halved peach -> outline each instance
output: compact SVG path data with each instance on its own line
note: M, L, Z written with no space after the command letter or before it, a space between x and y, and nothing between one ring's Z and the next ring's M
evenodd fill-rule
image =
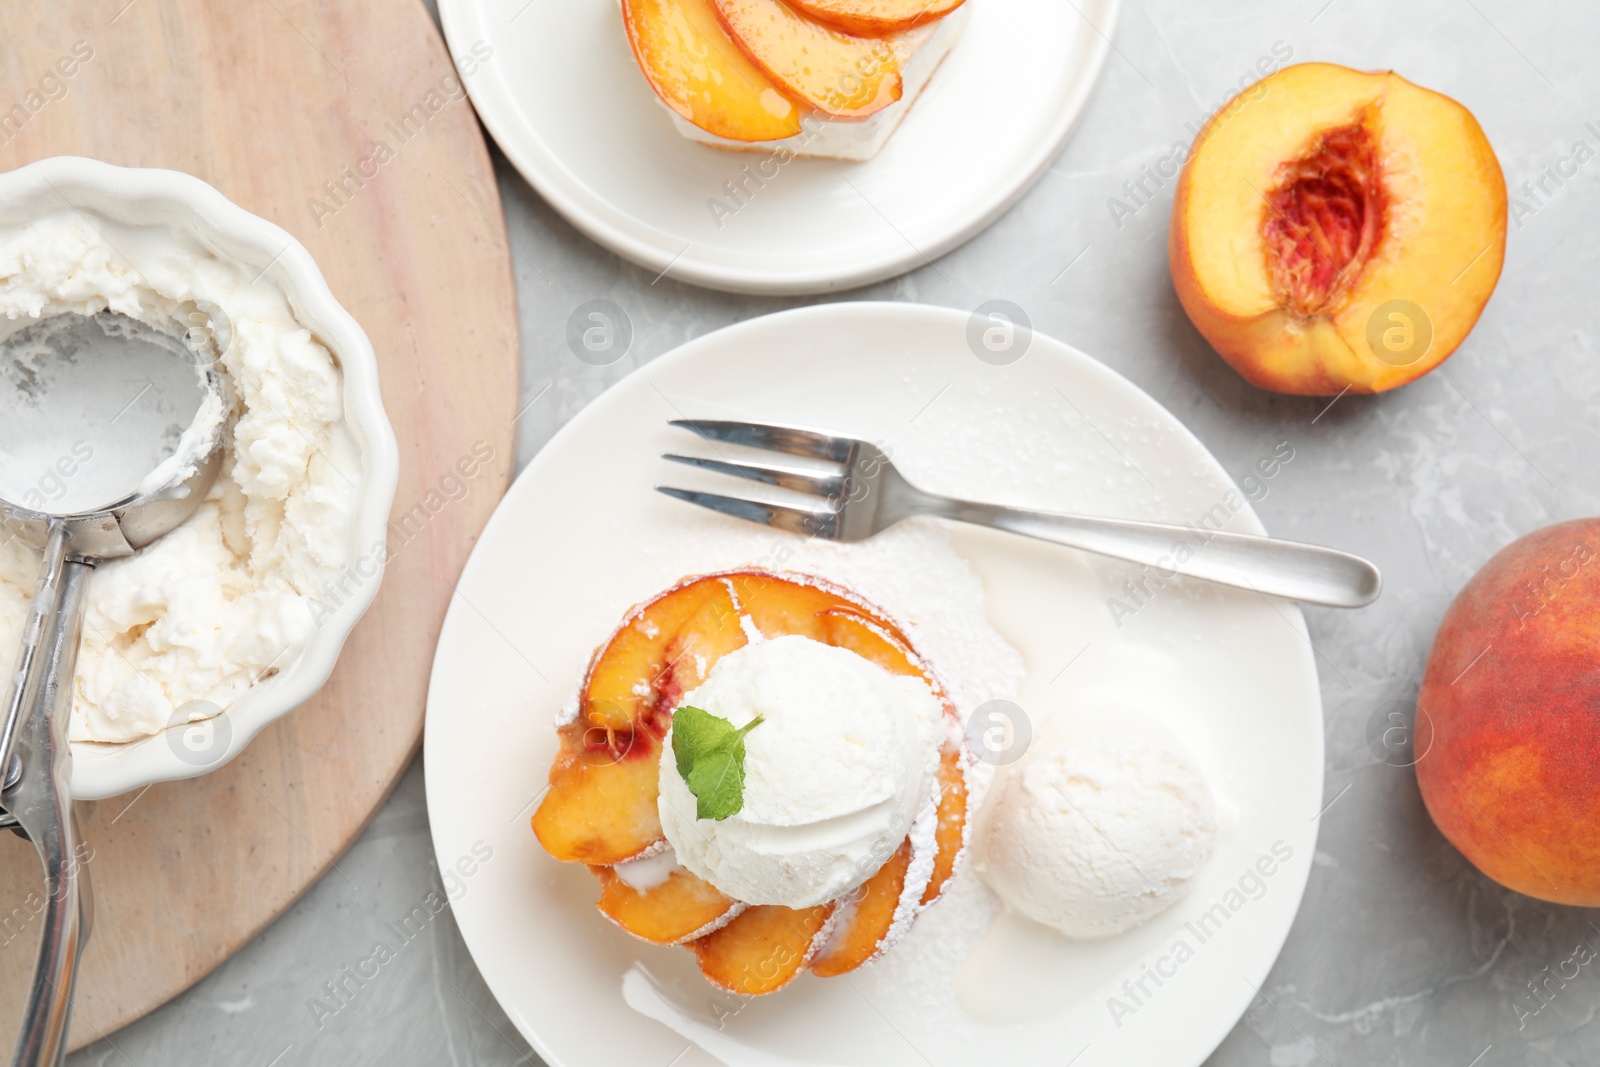
M803 102L833 117L864 118L902 98L902 84L895 49L882 38L849 36L798 13L782 0L713 0L724 27L748 57L775 82Z
M696 956L703 975L716 986L736 994L754 996L777 991L801 973L825 937L836 906L831 902L804 909L792 909L776 905L751 906L722 928L688 943Z
M661 100L683 118L710 133L733 140L750 142L780 139L796 135L801 131L801 107L777 87L737 46L720 23L711 0L621 0L624 22L637 63Z
M882 36L914 28L938 20L960 6L963 0L792 0L795 6L815 19L833 25L846 32L861 36Z
M1180 302L1199 331L1249 382L1273 391L1306 395L1382 392L1417 378L1445 360L1469 334L1495 287L1504 257L1507 214L1506 186L1494 151L1473 115L1459 103L1390 72L1363 73L1330 63L1289 66L1246 90L1212 117L1195 142L1176 189L1169 238L1169 265Z
M600 881L602 889L596 907L626 931L646 941L661 944L675 944L705 935L736 917L745 907L689 871L681 869L672 871L665 880L647 889L637 889L625 882L611 867L594 866L590 869Z
M912 855L911 841L907 840L887 862L853 894L849 905L841 905L841 915L828 940L811 963L811 972L822 977L833 977L849 972L871 961L881 952L892 930L901 898L904 893Z

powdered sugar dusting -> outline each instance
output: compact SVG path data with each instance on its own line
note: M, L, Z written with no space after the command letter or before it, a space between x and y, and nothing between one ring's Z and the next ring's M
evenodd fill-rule
M933 873L938 846L937 842L939 785L936 779L932 787L929 801L913 823L909 836L912 852L903 889L891 925L873 958L878 958L901 940L910 928L913 921L922 910L921 899Z
M748 906L740 902L735 902L726 912L697 929L679 939L675 944L685 944L714 932L726 926L745 911Z
M974 1027L956 997L956 975L969 953L982 941L994 919L1000 914L1001 905L994 893L976 877L953 877L938 900L921 910L896 948L855 975L870 998L880 990L893 995L896 1003L906 1005L912 1013L901 1025L928 1025L939 1030L968 1030Z
M555 719L555 725L558 730L577 721L580 713L581 705L581 684L573 689L568 698L561 707Z

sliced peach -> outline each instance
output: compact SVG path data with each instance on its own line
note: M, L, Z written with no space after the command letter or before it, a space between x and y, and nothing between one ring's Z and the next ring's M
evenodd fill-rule
M813 18L859 36L882 36L910 29L938 20L960 6L963 0L792 0L794 6Z
M903 634L886 621L875 619L853 606L830 607L824 611L826 643L850 650L892 674L924 677L942 699L943 693L917 660Z
M937 824L935 836L937 844L933 871L921 901L923 907L933 903L942 893L953 874L966 846L969 814L965 766L966 758L958 744L948 744L943 752L938 777L940 792L937 807Z
M561 727L561 747L551 771L551 785L532 821L540 841L555 858L589 863L603 886L598 908L636 936L663 944L690 940L707 978L727 989L752 995L776 989L794 977L821 946L834 904L796 911L772 906L746 908L684 870L646 892L631 889L609 866L636 857L662 839L658 814L658 769L673 711L723 656L747 643L751 628L768 637L796 634L848 649L896 674L922 677L941 699L952 723L958 712L899 628L865 603L821 581L792 579L768 572L736 571L691 579L635 609L594 657L582 687L578 720ZM846 930L829 950L824 973L845 973L881 949L904 891L910 841L866 884ZM930 903L945 885L964 848L967 807L961 744L952 741L942 753L934 865L918 904Z
M725 926L688 944L695 953L702 973L713 984L732 993L754 996L773 992L787 984L803 970L825 936L835 905L831 902L804 909L792 909L776 905L751 906Z
M637 63L661 100L680 116L707 132L733 140L750 142L780 139L796 135L801 131L801 106L784 94L739 48L719 22L712 0L621 0L624 22Z
M660 740L635 733L631 749L614 764L594 764L583 762L582 753L569 753L563 739L563 749L551 771L551 786L533 817L532 826L542 846L558 860L599 864L617 863L634 857L662 838L656 803Z
M905 887L912 855L911 843L908 839L875 875L858 888L830 936L811 964L811 971L821 977L834 977L851 971L876 958L890 934Z
M902 84L895 49L882 38L850 36L801 15L782 0L713 0L725 29L751 60L773 80L797 98L828 115L863 119L901 98Z
M1175 193L1169 241L1170 268L1179 299L1198 330L1246 379L1265 389L1305 396L1384 392L1421 376L1452 354L1473 327L1497 283L1504 255L1507 215L1506 185L1496 155L1472 113L1454 100L1411 83L1392 72L1363 73L1328 63L1289 66L1243 92L1213 117L1196 139Z
M656 803L661 743L669 725L676 697L662 699L661 686L671 680L670 646L685 624L726 596L725 586L711 578L680 585L634 611L593 659L581 691L579 716L559 730L561 746L550 772L548 790L532 819L533 830L546 850L558 860L612 865L631 858L662 838Z
M795 581L772 574L749 572L732 576L736 596L740 610L765 637L796 635L827 643L830 623L828 611L836 609L865 610L863 605L824 583Z
M724 577L713 581L717 589L692 617L685 621L667 647L668 675L660 687L662 700L675 708L680 703L684 694L696 688L703 682L716 662L728 653L743 647L749 641L735 605L731 578Z
M677 586L634 610L592 661L582 688L583 713L602 714L616 730L629 730L659 710L669 718L673 705L658 709L661 702L655 689L672 666L678 648L674 643L692 621L697 627L710 625L727 613L726 587L709 576ZM654 723L664 735L667 721Z
M673 870L663 882L642 891L630 886L611 867L595 866L590 868L601 883L602 891L596 907L625 930L641 939L658 944L676 944L708 933L735 917L744 907L686 869Z

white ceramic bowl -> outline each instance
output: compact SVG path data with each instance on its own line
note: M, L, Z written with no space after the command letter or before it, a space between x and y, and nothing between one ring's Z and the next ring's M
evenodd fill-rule
M283 229L240 208L199 178L170 170L124 168L80 157L54 157L0 175L0 227L23 224L38 216L72 209L126 224L166 226L189 234L216 255L260 273L284 292L296 317L334 355L342 371L345 420L361 451L356 520L349 532L352 559L362 557L358 547L384 543L399 471L398 449L382 403L375 352L360 326L337 302L309 252ZM203 760L173 738L176 727L153 737L122 745L74 744L71 789L76 800L101 799L163 781L194 777L218 768L238 754L265 726L307 701L328 679L346 639L376 594L379 572L366 580L324 622L302 653L211 721ZM10 664L17 650L0 648L0 660Z

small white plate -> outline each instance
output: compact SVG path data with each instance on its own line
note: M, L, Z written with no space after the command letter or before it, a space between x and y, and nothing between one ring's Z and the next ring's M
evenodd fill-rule
M732 217L715 217L707 203L766 155L713 149L682 139L636 66L616 0L439 0L443 28L477 112L504 152L542 196L592 239L652 271L722 290L773 294L817 293L869 284L931 261L963 243L992 222L1028 189L1063 145L1103 67L1121 0L971 0L972 16L961 39L880 155L863 164L809 159L786 162Z
M1133 570L1070 550L983 530L951 527L953 543L984 582L990 622L1022 653L1028 670L1016 698L1040 727L1051 715L1140 710L1178 735L1207 773L1225 816L1217 850L1189 897L1139 931L1101 942L1075 943L1003 918L952 979L958 958L907 975L908 940L879 963L839 980L803 976L785 991L742 1005L703 982L687 952L637 943L594 912L595 887L587 871L545 855L527 825L557 746L552 720L624 610L692 570L750 561L783 537L655 494L696 474L656 456L700 445L667 419L719 415L810 425L889 442L898 465L928 489L1042 507L1185 523L1221 505L1232 529L1261 533L1260 523L1217 462L1177 420L1124 378L1049 337L1018 338L1019 361L1000 367L974 357L966 314L915 305L846 302L762 317L701 337L633 373L569 422L522 473L481 538L452 602L435 659L425 734L427 793L434 844L466 943L504 1010L551 1067L624 1064L834 1065L1065 1064L1086 1047L1076 1066L1200 1064L1254 999L1291 926L1310 867L1322 790L1322 720L1313 653L1297 607L1198 582L1167 586L1118 628L1106 607ZM708 562L704 545L736 528L750 530L751 555ZM954 914L942 900L920 918L910 938L931 935ZM1248 873L1277 844L1280 860L1265 877ZM1193 958L1173 959L1177 941L1188 940ZM1142 963L1170 972L1158 987Z

